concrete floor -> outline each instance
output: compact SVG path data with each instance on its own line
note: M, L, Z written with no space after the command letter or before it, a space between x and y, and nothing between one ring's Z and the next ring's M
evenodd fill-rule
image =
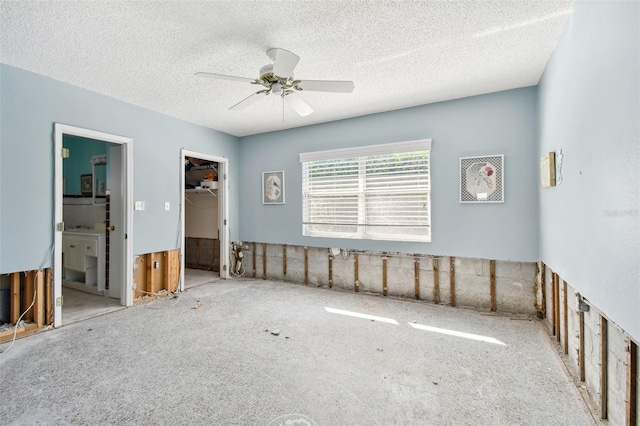
M187 289L198 286L204 284L214 282L220 280L220 276L219 272L208 271L204 270L185 268L184 285L186 290Z
M466 310L262 280L227 280L193 287L174 299L159 300L18 340L12 349L0 356L0 418L4 424L239 424L245 425L300 424L335 425L339 424L502 425L527 424L554 425L586 425L594 423L539 322L518 320Z
M119 300L78 290L67 286L63 287L64 304L62 312L62 324L67 325L90 318L121 309L123 308ZM219 272L214 272L195 269L185 269L185 289L220 280Z
M122 308L120 300L85 292L64 286L63 293L62 325L66 325L70 324L117 310Z

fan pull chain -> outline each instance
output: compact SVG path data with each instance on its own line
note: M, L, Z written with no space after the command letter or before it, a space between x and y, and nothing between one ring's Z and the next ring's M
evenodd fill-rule
M284 108L284 96L281 96L282 100L282 123L284 123L284 113L285 115Z

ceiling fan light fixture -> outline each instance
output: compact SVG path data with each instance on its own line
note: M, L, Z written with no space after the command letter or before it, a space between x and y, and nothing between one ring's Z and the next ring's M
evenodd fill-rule
M282 85L279 83L273 83L271 87L272 90L271 90L274 95L282 95L283 89Z

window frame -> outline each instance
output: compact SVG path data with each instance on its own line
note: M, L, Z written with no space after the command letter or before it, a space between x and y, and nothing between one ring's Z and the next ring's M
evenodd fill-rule
M431 228L431 175L430 171L431 157L431 138L418 140L323 151L309 152L299 154L302 170L302 235L308 237L338 238L368 240L413 242L431 242L432 235ZM367 219L362 223L361 217L367 218L367 191L365 185L367 178L365 167L365 157L388 154L402 154L423 151L427 151L426 178L427 186L424 192L426 196L427 224L413 226L426 229L426 235L422 234L413 235L409 234L387 233L378 234L371 231L374 226L366 224ZM308 213L308 187L310 183L308 179L308 163L316 161L334 161L339 164L341 158L347 165L347 160L357 160L358 168L357 181L358 187L354 192L357 198L358 214L358 223L352 225L356 227L356 232L336 231L320 231L308 229L311 224L305 221L305 217ZM400 228L401 224L385 225L387 229Z

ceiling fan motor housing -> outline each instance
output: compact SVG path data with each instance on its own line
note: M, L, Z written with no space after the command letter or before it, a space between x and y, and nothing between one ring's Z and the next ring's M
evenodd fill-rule
M277 82L279 78L273 74L273 64L268 64L261 67L260 72L260 79L266 82L270 82L272 83Z
M292 89L300 90L296 85L297 82L294 80L293 76L288 77L284 77L278 76L273 73L274 64L268 64L261 67L259 80L261 81L264 86L271 90L274 86L275 83L281 85L275 87L274 94L280 94L284 95L290 93Z

